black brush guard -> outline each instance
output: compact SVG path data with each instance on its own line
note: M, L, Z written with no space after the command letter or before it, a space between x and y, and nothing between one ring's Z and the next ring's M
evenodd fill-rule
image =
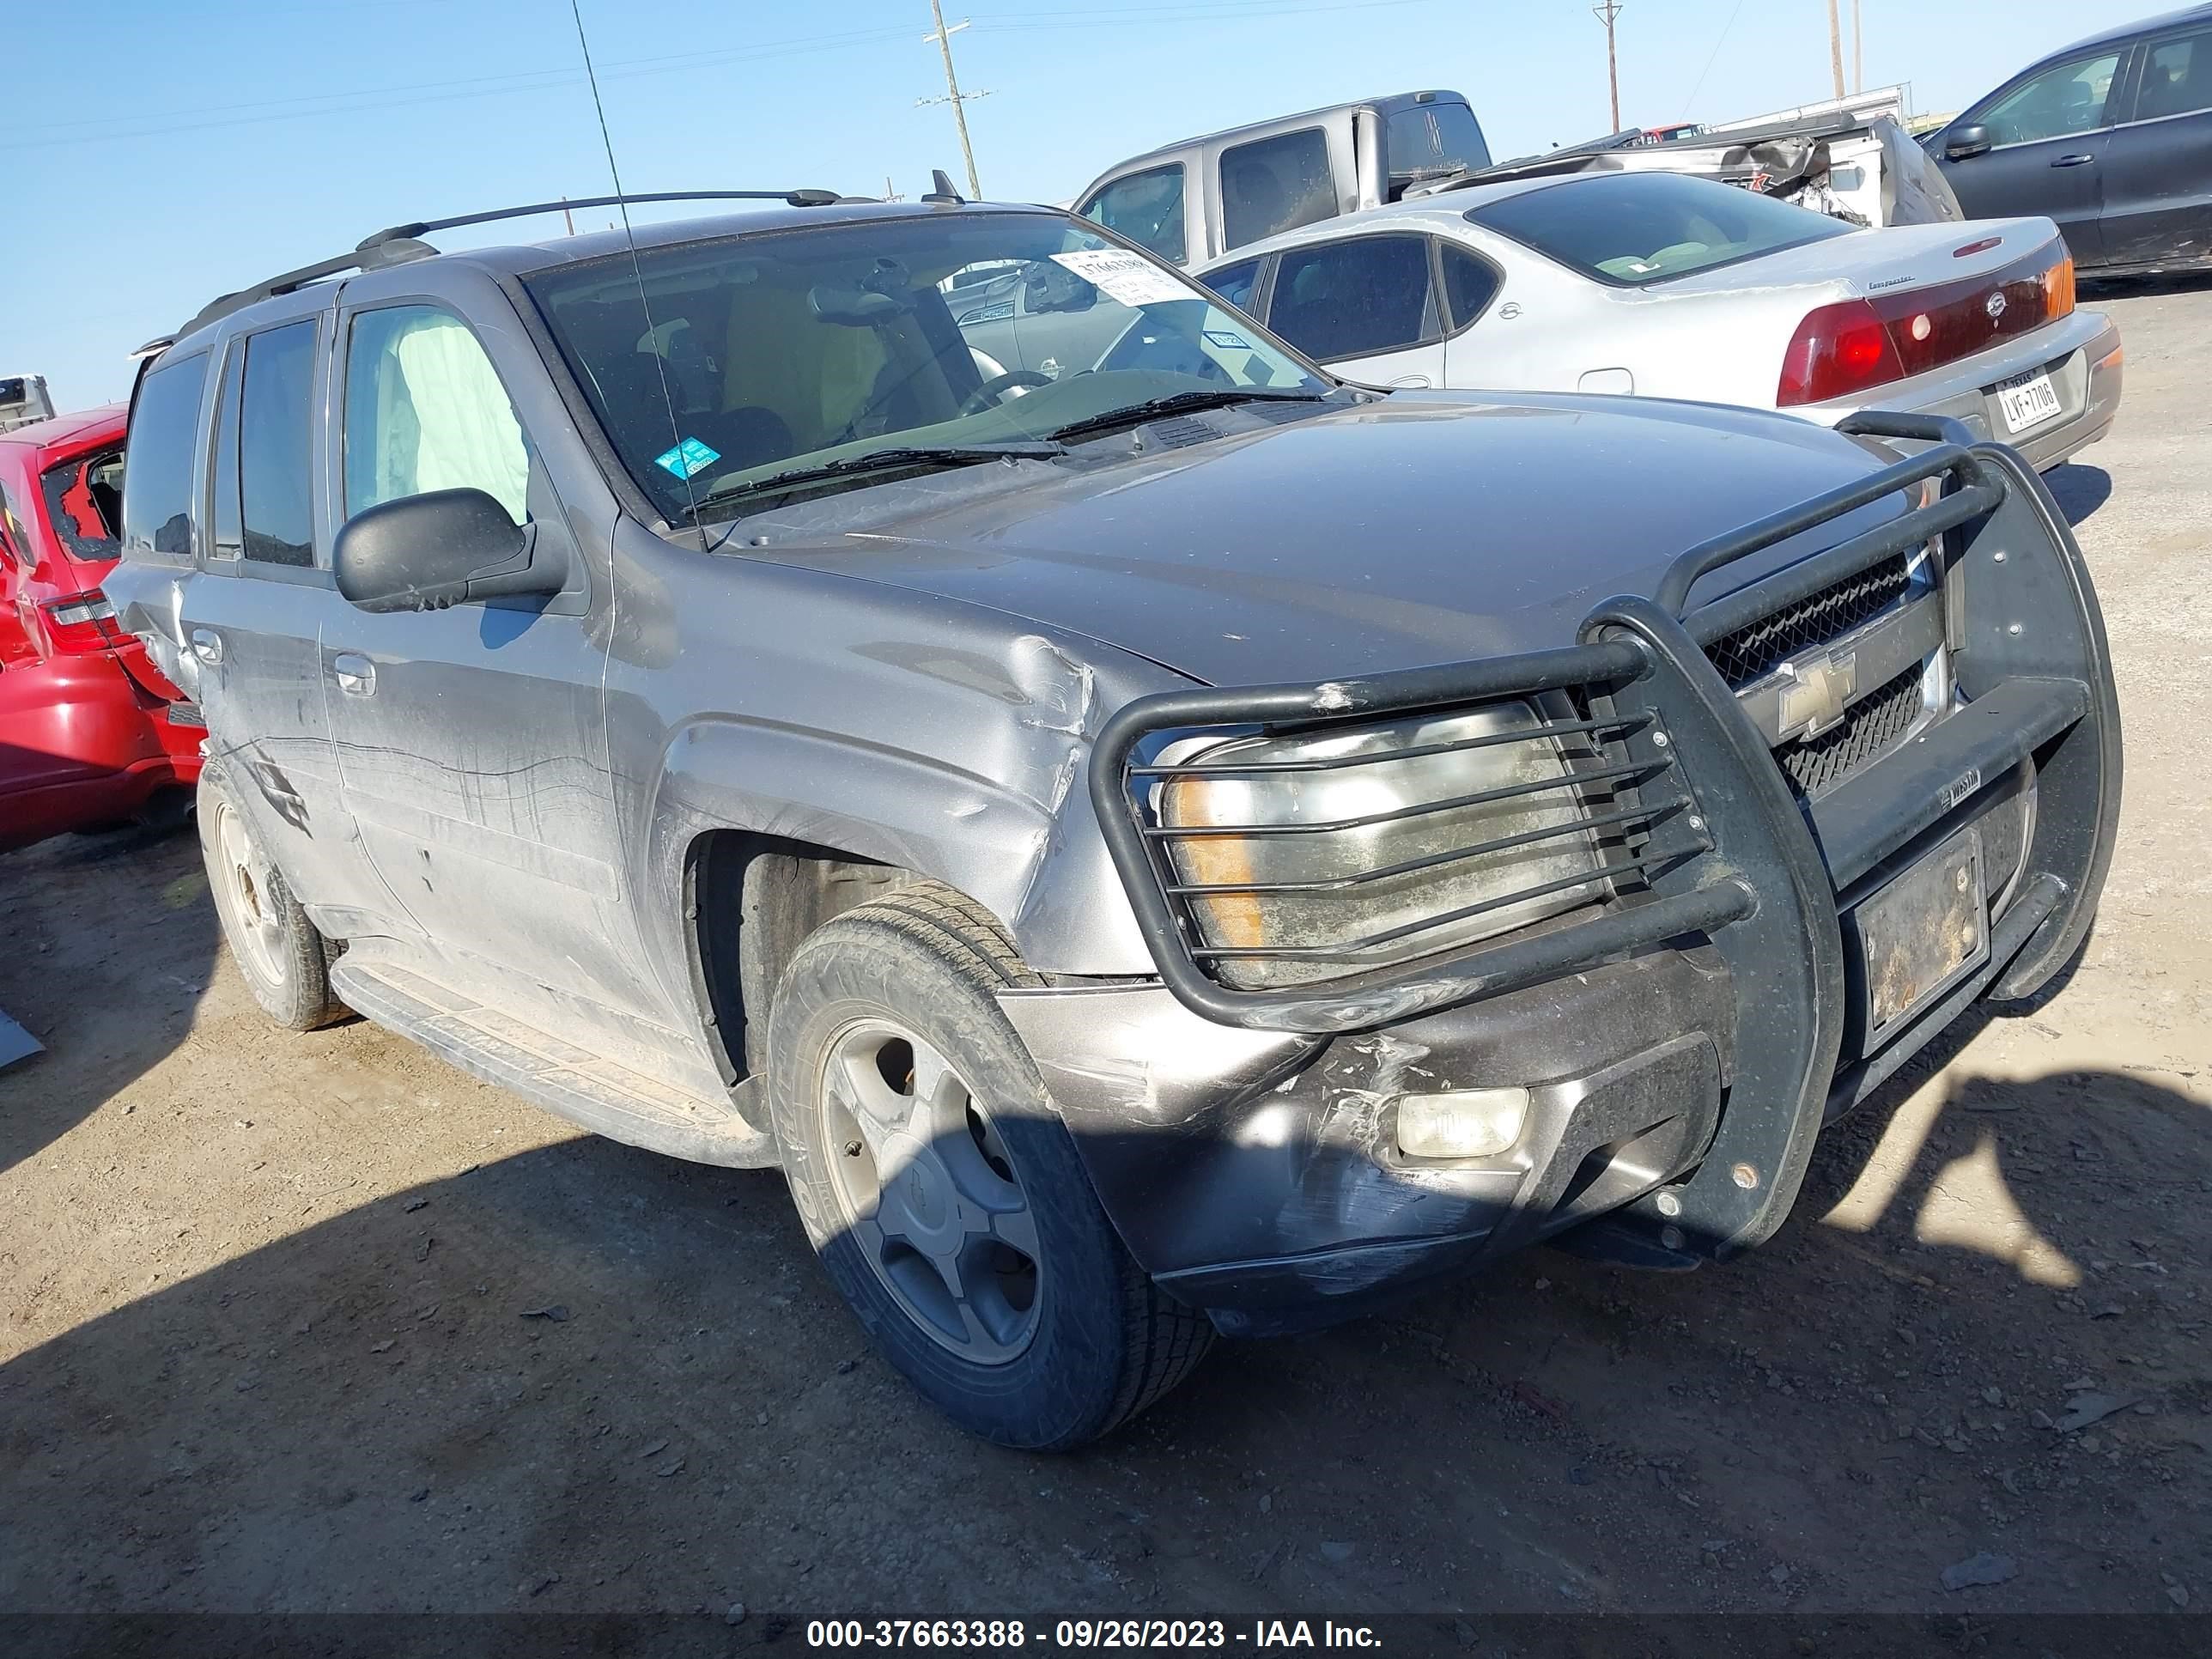
M2087 933L2116 832L2121 761L2117 709L2102 621L2077 545L2039 477L2009 448L1966 443L1956 422L1869 413L1844 422L1841 431L1931 446L1858 481L1681 554L1652 598L1619 597L1591 611L1572 647L1312 684L1192 690L1137 699L1109 720L1094 749L1089 781L1097 816L1166 988L1193 1012L1228 1025L1320 1035L1363 1031L1545 981L1674 941L1709 940L1728 963L1736 992L1733 1070L1719 1131L1694 1173L1670 1188L1667 1220L1704 1255L1725 1255L1768 1237L1788 1212L1828 1110L1862 1097L1977 996L2025 997L2063 968ZM1323 884L1204 884L1179 874L1166 844L1186 831L1155 822L1148 799L1161 778L1313 769L1314 763L1174 764L1139 758L1148 740L1171 735L1304 732L1511 698L1535 698L1554 709L1571 693L1577 713L1485 742L1522 740L1540 732L1585 746L1559 783L1524 783L1410 809L1437 812L1519 793L1573 791L1613 837L1589 910L1462 949L1307 985L1237 989L1218 975L1240 955L1337 957L1416 930L1402 928L1328 951L1222 946L1207 942L1191 914L1191 899L1371 880L1544 838L1529 831ZM1875 564L1942 538L1956 708L1926 733L1812 807L1792 797L1765 738L1705 656L1705 646ZM1838 895L2033 757L2040 805L2019 881L1992 923L1988 964L1877 1054L1838 1067L1850 994ZM1692 611L1687 599L1700 578L1826 522L1934 478L1941 492L1887 522ZM1329 825L1243 826L1264 833L1310 833L1378 821L1364 817Z

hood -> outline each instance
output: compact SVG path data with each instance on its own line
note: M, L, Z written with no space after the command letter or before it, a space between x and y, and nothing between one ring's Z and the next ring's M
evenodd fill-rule
M1170 448L1160 439L1199 424L1188 419L1147 428L1142 450L1117 436L1083 448L1080 460L980 468L854 491L744 521L731 550L984 605L1110 643L1207 684L1227 684L1330 678L1567 644L1594 604L1618 593L1651 594L1669 561L1691 546L1863 477L1882 463L1868 447L1795 418L1709 405L1619 398L1432 393L1328 409L1275 424L1237 410L1211 419L1231 434ZM1692 595L1700 603L1905 510L1901 493L1713 574Z

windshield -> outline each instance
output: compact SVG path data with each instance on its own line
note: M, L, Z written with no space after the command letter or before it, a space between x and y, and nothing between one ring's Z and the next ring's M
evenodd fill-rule
M1640 286L1848 234L1851 228L1832 218L1740 188L1671 173L1637 173L1571 179L1511 195L1467 211L1468 221L1498 232L1559 263L1615 286Z
M1043 214L969 211L763 233L639 251L644 298L629 255L554 269L526 281L629 472L672 522L726 518L752 507L769 481L884 452L1036 445L1068 428L1108 424L1113 412L1194 394L1319 397L1334 388L1188 278L1072 221ZM890 475L846 469L848 484Z

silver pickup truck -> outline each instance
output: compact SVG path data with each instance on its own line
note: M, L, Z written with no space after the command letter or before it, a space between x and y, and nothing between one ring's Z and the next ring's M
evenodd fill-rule
M1179 141L1118 163L1094 179L1078 198L1077 211L1174 264L1201 264L1237 247L1313 222L1399 199L1410 189L1489 166L1492 159L1480 126L1464 96L1452 91L1425 90L1349 102Z

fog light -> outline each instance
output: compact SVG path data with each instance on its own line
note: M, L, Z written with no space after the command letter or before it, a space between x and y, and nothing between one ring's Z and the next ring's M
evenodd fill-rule
M1525 1087L1508 1087L1400 1097L1396 1103L1396 1141L1407 1156L1430 1158L1465 1158L1493 1156L1508 1150L1519 1139L1531 1096Z

